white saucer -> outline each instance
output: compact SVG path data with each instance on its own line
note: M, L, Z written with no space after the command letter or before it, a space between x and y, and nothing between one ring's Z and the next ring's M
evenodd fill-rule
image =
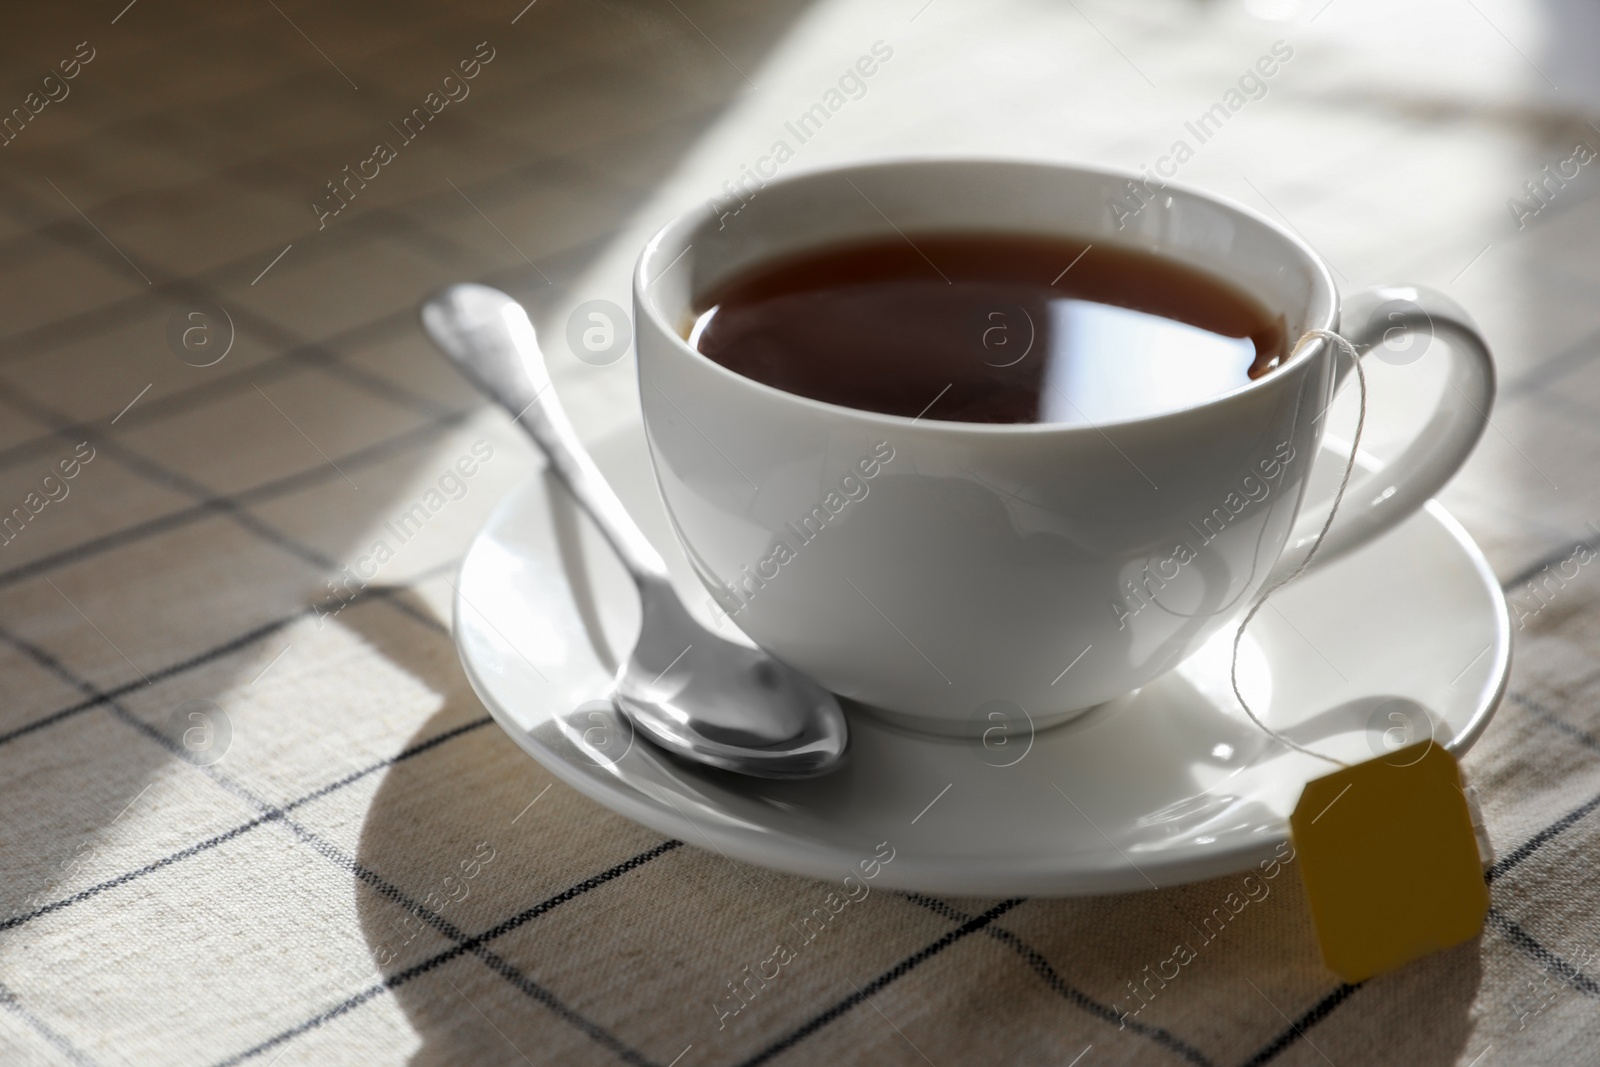
M887 842L894 855L874 880L879 887L974 895L1066 895L1129 891L1199 880L1253 867L1287 837L1287 819L1305 782L1333 770L1331 765L1285 748L1250 725L1232 694L1228 674L1231 627L1172 673L1138 691L1029 739L1025 729L992 746L904 733L852 708L850 763L825 778L796 782L761 781L692 766L652 749L604 700L618 661L638 630L637 602L626 577L586 522L538 475L503 500L463 561L455 607L457 642L471 682L500 725L552 773L591 798L654 829L735 859L838 881ZM1257 617L1241 649L1241 685L1258 715L1293 739L1347 760L1367 759L1403 742L1406 711L1428 708L1437 739L1459 755L1480 735L1504 691L1510 660L1510 623L1499 585L1477 546L1443 506L1431 503L1387 537L1281 591ZM631 458L611 471L636 512L646 511L648 471L640 442L623 442ZM676 546L656 536L692 606L708 606ZM1329 451L1319 458L1309 499L1317 499L1343 461ZM662 532L661 515L647 514L646 529Z

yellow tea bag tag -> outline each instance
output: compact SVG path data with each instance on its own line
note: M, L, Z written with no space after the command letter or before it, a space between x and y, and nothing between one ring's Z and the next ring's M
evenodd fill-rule
M1489 902L1470 810L1455 757L1429 740L1308 782L1289 821L1324 963L1344 980L1353 984L1480 935Z

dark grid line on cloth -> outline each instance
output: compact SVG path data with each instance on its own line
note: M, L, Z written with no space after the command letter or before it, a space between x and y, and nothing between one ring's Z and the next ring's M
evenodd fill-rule
M129 538L126 531L113 533L0 574L0 587L66 563L82 561L110 548L162 532L186 521L213 515L225 516L267 543L323 570L336 569L333 561L269 526L244 508L246 494L226 497L127 448L113 438L98 437L99 444L135 473L155 483L172 486L200 501L196 508L155 518L131 528L137 535ZM346 460L356 468L408 446L414 434L425 440L466 419L471 412L450 413L432 422L358 450ZM248 503L289 492L306 484L306 475L312 475L311 484L332 478L327 469L319 465L256 488ZM0 395L35 417L60 428L71 422L67 417L0 382ZM427 625L442 629L430 619L396 600L394 606Z
M162 682L220 659L278 632L318 609L313 607L259 627L190 658L171 665L149 675L149 681L131 682L111 690L99 691L86 700L53 713L0 737L0 745L53 723L100 706L137 689ZM90 896L213 847L268 820L264 816L148 865L86 890L72 898L43 907L30 915L12 916L0 922L0 932ZM321 787L282 807L285 812L325 796L389 765L408 759L492 721L487 715L435 737ZM68 679L74 677L51 653L20 639L0 628L0 638L39 663L58 677ZM395 604L397 595L411 590L405 585L366 588L343 604L347 606L370 600ZM418 584L456 566L454 560L431 569L416 578ZM70 682L75 688L84 689L75 681Z
M1556 824L1549 827L1534 839L1526 843L1519 850L1520 855L1516 856L1515 861L1504 869L1509 869L1510 866L1536 851L1542 844L1593 810L1596 804L1600 802L1599 796L1595 800L1570 813ZM1306 1014L1301 1021L1306 1025L1312 1025L1322 1019L1347 998L1350 992L1359 987L1353 986L1347 986L1336 990ZM1528 574L1536 573L1545 564L1541 562L1528 569L1523 576L1524 580ZM1504 873L1499 864L1496 869L1491 871L1489 875L1491 879L1498 873ZM1295 1027L1285 1033L1295 1033L1299 1032L1300 1027ZM1266 1059L1270 1059L1279 1050L1274 1050ZM1257 1062L1253 1058L1250 1063ZM1555 559L1559 560L1560 556L1556 556ZM1258 1058L1263 1054L1258 1053ZM1558 722L1553 725L1560 725Z
M414 313L407 308L348 328L321 341L297 345L265 356L235 371L224 372L209 380L181 387L141 402L121 416L121 433L181 415L209 404L248 391L252 385L277 381L309 368L326 369L374 346L412 334L416 329ZM0 449L0 472L48 452L58 440L89 432L102 432L103 417L74 421L65 426ZM381 379L391 387L396 383Z
M160 308L203 296L214 299L209 288L188 278L169 276L162 268L146 263L162 277L147 289L65 317L41 324L0 339L0 366L18 359L48 354L68 344L86 341L146 318L157 322ZM120 261L112 259L85 237L74 232L67 236L45 235L59 246L104 266L121 266ZM352 227L349 246L326 245L320 252L312 248L297 266L302 267L343 252L358 251L385 234L358 234ZM236 261L242 271L247 261L259 266L261 252Z
M304 841L333 861L347 868L397 904L409 905L408 910L419 915L449 937L451 932L440 927L438 917L408 900L399 890L366 871L362 866L290 820L285 819L281 810L274 812L269 809L253 824L223 835L223 839L229 839L245 830L275 819L282 820ZM237 505L209 495L209 491L185 478L149 462L126 448L113 445L110 450L135 471L148 477L155 473L153 480L166 482L184 489L202 499L201 512L227 511L238 520ZM508 964L489 953L481 953L484 962L523 991L541 1000L551 1010L585 1031L593 1039L606 1043L615 1043L614 1038L567 1008L551 995L545 992ZM283 537L252 516L247 516L242 523L252 533L280 547L327 568L331 568L331 562L321 558L319 554L309 554L300 546ZM164 738L129 715L120 705L73 677L70 681L84 691L94 704L108 703L117 716L143 732L181 758L185 755ZM409 399L409 395L397 387L385 388L391 384L362 373L353 375L355 382L369 392L393 400L398 393ZM24 395L11 397L16 406L34 413L43 407ZM55 412L48 412L47 421L55 423L58 431L71 421ZM236 788L229 790L242 794L260 809L266 806L246 790ZM220 784L226 784L226 778L208 768L203 769ZM51 658L54 669L62 675L67 673ZM341 784L364 777L364 773L357 773ZM428 402L424 410L438 411L438 406ZM458 422L461 416L453 416L441 421ZM51 717L50 721L59 721L64 715ZM192 855L203 850L198 848L186 853ZM326 788L320 792L324 795L332 790ZM43 652L29 647L28 651Z
M1242 1067L1261 1067L1287 1048L1295 1036L1303 1036L1303 1030L1319 1023L1330 1015L1361 985L1340 984L1287 1030L1282 1032L1247 1061ZM1586 802L1571 810L1536 834L1512 853L1493 864L1483 877L1489 884L1539 850L1549 841L1600 807L1600 793ZM1574 729L1544 709L1533 709L1527 700L1508 693L1516 703L1544 713L1539 716L1545 723L1573 735ZM1528 573L1535 573L1547 564L1541 562L1500 583L1502 593L1527 580ZM1512 944L1527 953L1528 947L1512 939ZM1592 739L1583 733L1580 739L1592 744ZM1558 561L1564 556L1553 556Z
M458 209L460 192L438 189L384 204L370 205L338 226L344 243L310 240L318 231L306 230L293 242L304 250L296 254L293 272L384 239L395 239L444 268L461 261L484 258L480 252L408 214L446 206ZM73 217L60 212L53 202L40 201L27 190L0 178L0 211L16 222L23 232L0 244L0 267L10 249L36 238L89 256L121 274L128 262L112 254ZM620 197L633 198L615 209L617 216L626 213L643 195L638 189L609 180L607 168L590 166L574 156L547 152L535 158L459 184L475 200L493 199L500 192L519 192L528 181L548 182L554 168L562 171L558 179L576 189L603 184ZM203 269L196 277L215 288L255 281L262 262L280 250L281 240ZM234 190L284 195L283 188L258 180L261 173L276 166L276 156L269 154L229 168L236 173L221 177ZM109 199L96 206L96 212L120 213L125 198L136 208L145 197L161 197L214 185L215 175L152 188ZM0 339L0 363L15 340L55 325L72 323L129 300L124 298ZM581 236L539 251L540 261L549 261L595 241ZM715 105L690 111L675 121L713 121L723 110ZM305 175L280 168L279 173L297 185ZM616 234L609 230L600 237L608 243ZM24 204L36 213L31 216L18 207ZM163 282L155 282L155 292L163 292ZM156 266L156 273L169 274L164 267ZM403 108L411 102L395 99Z
M16 224L19 232L0 242L0 270L23 267L41 254L35 240L59 247L80 248L122 274L128 262L95 246L80 220L14 182L0 179L0 213ZM122 216L114 226L146 211L148 200L165 201L212 193L220 182L233 194L263 193L277 197L290 196L284 185L302 185L306 175L278 165L276 153L267 153L197 177L127 192L98 201L91 209L102 218ZM404 198L387 204L370 205L339 224L340 234L353 246L400 235L417 223L403 212L434 202L447 202L457 194L432 192ZM259 274L262 264L292 236L296 245L305 245L300 261L317 263L340 253L339 243L310 240L319 231L310 228L289 233L268 248L259 247L205 268L201 274L225 285L250 282ZM471 192L481 192L492 183L514 181L517 176L564 157L547 156L464 184ZM469 247L430 230L416 249L444 247L457 256L471 251ZM54 323L69 323L98 309L58 317ZM153 263L133 249L147 273ZM411 101L395 97L391 101L403 109ZM273 184L274 175L282 184Z
M97 443L111 455L137 474L158 485L164 480L173 489L196 500L201 508L227 519L273 547L321 570L338 570L337 565L325 555L280 531L238 505L226 495L213 492L206 487L150 459L110 438L102 438Z
M74 418L69 422L0 450L0 471L5 471L50 454L63 441L72 442L90 434L124 433L148 424L155 424L247 391L252 384L262 383L271 384L304 370L307 364L297 359L295 353L280 351L243 368L139 402L120 416L119 429L107 431L104 415L89 419Z
M1547 724L1589 748L1600 752L1600 741L1591 734L1568 722L1551 711L1541 703L1520 692L1508 690L1506 695L1509 700L1533 714Z
M1303 1030L1325 1018L1359 986L1341 986L1328 995L1247 1062L1252 1065L1266 1063L1290 1044L1295 1036L1303 1036ZM1486 877L1490 880L1519 863L1540 848L1549 840L1600 806L1600 795L1569 813L1545 829L1490 871ZM275 631L290 619L270 627ZM125 689L138 688L134 684ZM93 700L94 705L104 700ZM293 617L303 616L304 611Z
M348 380L371 393L387 396L426 415L436 415L448 409L428 396L414 392L393 380L349 363L349 359L378 346L404 339L421 340L422 336L417 307L405 307L339 330L322 340L300 340L266 317L259 317L260 328L248 325L257 316L245 310L240 317L247 330L265 343L278 345L285 356L308 366L315 366L347 376ZM259 367L264 361L258 361L249 368Z
M164 268L147 261L142 266L155 277L146 290L0 338L0 365L20 357L47 353L66 344L89 339L149 315L151 302L201 298L220 304L221 290L243 283L257 273L263 257L277 251L277 247L258 249L202 272L203 281L189 276L173 276ZM453 194L428 193L394 205L370 208L342 227L341 243L304 241L306 247L290 269L297 274L309 266L363 249L385 238L396 239L443 268L455 268L457 264L440 260L435 246L451 241L404 214L403 210L448 201ZM11 183L0 181L0 190L13 200L26 202L55 220L41 227L33 227L19 239L36 236L118 272L127 265L73 219L55 217L58 213ZM517 174L526 168L513 168L464 187L477 196L490 195L496 185L515 182ZM545 262L611 240L608 233L598 238L576 238L567 245L540 253ZM454 254L463 261L479 257L470 249L457 243ZM21 221L16 212L5 208L5 197L0 197L0 209ZM287 332L287 328L274 322L275 329Z
M1303 1036L1303 1031L1325 1018L1359 986L1340 986L1306 1013L1290 1027L1249 1060L1245 1062L1253 1067L1268 1062L1289 1045L1295 1036ZM1529 856L1551 838L1577 821L1600 805L1600 795L1593 800L1570 813L1538 835L1512 855L1504 866L1499 865L1487 876L1491 878L1500 873ZM190 850L177 854L177 858L184 858L197 852L216 845L260 824L271 821L271 817L264 816L232 831ZM1554 955L1524 934L1519 946L1541 960L1546 958L1559 961ZM324 795L343 785L360 778L380 768L382 764L360 771L340 782L332 783L318 791L317 795ZM274 632L293 619L301 617L307 613L303 612L286 620L258 629L267 633ZM106 698L102 696L92 699L87 706L94 706L104 702ZM251 639L257 639L265 633L253 632L241 642L246 643ZM1026 960L1033 950L1019 947L1018 951ZM443 737L424 743L428 747L449 739ZM216 653L203 654L198 660L207 661L215 657ZM151 870L158 868L176 860L170 859L153 866ZM289 807L295 807L313 798L308 797L294 803ZM469 725L473 727L487 724L488 718ZM0 923L0 931L15 924L11 922ZM113 884L119 884L131 878L113 880ZM124 692L137 687L137 683L124 688ZM0 743L10 738L0 736ZM133 877L146 872L133 872ZM386 589L373 593L386 592L391 591ZM52 910L62 905L58 904L48 910ZM241 643L239 639L229 645ZM1030 965L1038 966L1030 959ZM75 709L63 709L70 712ZM1535 947L1529 949L1530 944ZM95 888L94 892L101 891ZM82 895L94 895L90 893Z
M1571 988L1592 997L1600 997L1600 982L1585 974L1582 970L1542 944L1520 925L1495 907L1490 906L1488 920L1502 936L1538 963L1546 973L1552 973Z
M0 1004L8 1009L77 1067L96 1067L95 1062L75 1046L64 1036L40 1019L25 1007L16 995L2 983L0 983Z
M367 392L435 418L446 409L430 399L413 393L393 381L347 363L337 347L353 346L354 352L402 334L402 326L414 326L414 309L401 309L341 330L321 342L307 340L268 317L237 306L232 313L247 330L270 345L282 345L286 350L216 382L200 384L156 399L154 405L225 383L241 390L255 369L271 365L270 378L281 378L293 363L319 368ZM354 251L383 237L395 237L415 247L445 240L394 209L383 206L360 216L361 228L351 227ZM90 241L71 220L62 220L37 232L56 244L115 268L117 264L99 243ZM98 423L68 420L53 432L0 451L0 470L29 459L62 435L88 431ZM184 278L161 282L155 289L160 296L222 301L218 287ZM149 312L138 310L146 295L117 301L128 313L96 326L83 337L65 339L88 339ZM610 239L604 236L590 240L580 239L545 256L546 260L597 249ZM300 262L301 267L352 249L322 244ZM243 273L254 269L260 254L250 254L222 269ZM467 187L477 192L508 177L502 174ZM492 271L479 280L497 284L507 268ZM419 204L446 198L441 194L427 194L407 203ZM135 416L130 426L156 421L156 416ZM163 414L173 415L192 406L181 403ZM100 308L79 315L96 318ZM40 346L32 346L26 354L39 355ZM457 246L457 255L468 255L470 250ZM0 354L9 343L0 339ZM0 181L0 189L15 190Z
M323 373L343 380L380 399L403 406L432 419L432 427L458 416L433 400L418 396L388 380L343 363L332 350L305 339L268 318L241 307L236 309L238 321L271 345L281 346L299 362L318 366ZM225 516L277 548L324 570L337 570L336 563L250 514L229 498L128 448L107 431L101 430L97 441L134 472L157 484L170 486L200 501L202 506ZM55 437L77 422L15 387L0 381L0 397L52 427ZM161 288L181 290L187 295L217 302L221 294L193 281L164 281ZM74 228L62 231L71 237L56 241L83 255L85 237ZM92 257L107 258L103 250L92 244ZM248 368L232 377L239 378L251 374ZM9 576L0 574L0 588Z
M1548 973L1552 972L1571 988L1591 996L1600 996L1600 983L1544 945L1518 923L1491 904L1488 914L1489 921L1511 944L1537 963ZM1535 701L1518 692L1508 692L1507 697L1515 704L1527 710L1543 723L1577 740L1590 749L1600 750L1600 743L1588 733L1572 725ZM1485 881L1490 883L1530 855L1520 850L1507 858L1507 865L1494 864L1485 874ZM1574 811L1592 811L1600 800L1599 796ZM1583 816L1574 817L1570 811L1561 821L1571 820L1570 826Z
M1325 1018L1360 986L1341 986L1331 993L1249 1060L1245 1062L1253 1067L1268 1062L1289 1045L1295 1036L1303 1036L1303 1031ZM1600 806L1600 795L1572 811L1541 832L1492 869L1486 877L1490 880L1519 863L1541 847L1546 842ZM106 702L104 697L92 700L92 704ZM272 630L280 628L285 622L271 626ZM821 1023L813 1022L817 1029L831 1018ZM296 614L295 618L303 616L303 612Z
M319 465L228 497L213 495L205 487L189 482L190 494L202 497L197 507L162 516L0 573L0 588L57 567L85 560L103 552L212 515L225 515L274 546L324 569L332 569L332 562L272 529L244 510L245 505L273 498L332 478L334 471ZM470 417L472 410L449 414L341 457L353 468L379 461L410 446L416 440L426 440ZM135 472L145 477L171 484L190 481L117 444L100 439L102 444ZM57 437L63 425L78 424L5 386L0 386L16 405L47 421L58 423ZM394 606L435 629L443 629L436 622L396 600ZM0 736L0 743L49 723L41 721ZM372 328L370 323L352 328L352 332ZM65 719L70 710L55 715Z
M131 470L157 484L171 486L200 501L198 509L160 517L135 527L146 537L170 529L180 514L192 519L215 513L225 516L273 546L323 570L337 570L335 562L268 525L240 505L240 494L228 497L143 456L103 433L97 441ZM91 557L106 546L124 543L113 533L0 574L0 587L34 574L41 573L64 560L74 562ZM56 428L57 434L75 421L0 381L0 397ZM433 422L414 429L427 431L427 437L466 418L468 413L437 414L443 406L413 397L412 408L434 413ZM356 377L351 380L370 394L393 401L393 393L411 398L409 393L380 378L345 367ZM384 452L382 447L406 435L401 434L356 451L369 459ZM248 317L271 329L270 321L254 315ZM326 363L339 363L332 354L322 349ZM331 476L319 466L311 469L325 479ZM289 340L295 337L290 332L279 330L278 335ZM279 486L292 484L292 477L277 480Z
M1016 952L1047 987L1070 1003L1101 1021L1119 1023L1119 1028L1130 1030L1200 1067L1212 1067L1212 1061L1199 1050L1161 1027L1124 1019L1122 1014L1066 983L1050 964L1044 955L1026 943L1016 934L994 922L982 929L985 934ZM970 920L972 916L939 899L913 892L900 894L909 901L952 921L962 923Z
M241 306L229 311L237 327L260 341L328 374L340 378L372 395L410 409L426 417L437 417L450 409L430 398L414 393L395 382L345 362L329 344L304 338L267 317ZM415 309L404 309L391 315L415 320ZM217 303L221 295L201 289L202 296ZM373 320L369 320L363 327L370 326Z
M1514 588L1529 582L1543 570L1567 560L1571 554L1581 548L1586 548L1590 550L1600 549L1600 536L1577 540L1566 546L1556 549L1530 563L1510 579L1502 583L1502 590L1509 592Z
M1491 866L1484 874L1485 883L1490 884L1537 852L1552 840L1600 808L1600 793L1566 813L1535 834L1512 852ZM1321 1022L1365 983L1351 984L1342 984L1244 1063L1243 1067L1261 1067L1287 1048L1295 1036L1303 1036L1303 1031ZM1501 913L1500 918L1521 933L1520 937L1507 935L1507 942L1537 962L1549 958L1590 983L1594 982L1534 939ZM1562 724L1552 717L1537 716L1540 721L1554 727Z
M182 746L127 711L115 699L107 702L115 717L183 762L188 763L225 790L260 811L259 825L281 824L311 850L351 874L381 896L417 917L449 940L460 943L468 936L451 922L417 902L398 887L291 818L286 813L212 766L193 763ZM480 945L470 949L487 967L542 1004L556 1016L630 1062L649 1063L600 1026L569 1007L496 954ZM102 695L89 682L74 675L48 653L12 636L9 641L23 651L37 654L39 663L90 696Z
M286 535L245 511L226 495L218 493L197 481L154 460L125 445L110 434L102 434L93 438L96 444L128 469L152 484L172 489L197 501L202 509L228 518L274 547L322 569L337 569L331 560ZM61 414L25 396L4 381L0 381L0 397L34 417L59 427L71 421Z
M1495 862L1486 873L1485 880L1491 884L1531 856L1551 840L1563 833L1600 807L1600 793L1567 812L1523 843L1519 847ZM1536 720L1554 728L1562 723L1547 713L1543 715L1535 715ZM1519 705L1527 706L1524 698L1516 701Z
M147 674L141 680L127 682L113 688L97 691L97 695L47 714L38 719L0 735L0 746L24 735L49 726L61 720L84 712L130 692L170 679L240 650L336 603L348 607L370 599L383 601L398 606L396 597L458 566L460 560L450 560L422 571L407 585L367 586L348 599L320 601L280 618L258 626L196 654ZM429 626L441 632L449 632L434 620L428 619ZM10 636L0 629L0 639L15 643Z
M177 757L204 772L235 795L257 807L263 813L256 818L188 848L25 914L12 916L0 922L0 932L19 926L41 916L62 909L217 846L263 824L282 818L287 812L328 795L382 769L423 753L493 721L489 715L459 726L320 787L287 804L274 805L254 797L252 793L204 765L194 764L179 747L123 709L112 696L98 690L85 680L79 678L48 651L0 629L0 638L70 685L92 695L90 706L109 705L118 716L134 725ZM208 662L215 657L203 656L196 658Z
M243 528L273 543L257 525L265 526L246 509L256 504L267 502L340 477L338 471L328 464L320 464L231 495L209 497L191 506L148 519L0 572L0 589L40 574L93 558L104 553L210 517L233 517ZM339 457L339 466L356 471L384 461L426 443L465 422L475 412L469 409L417 426ZM304 553L312 551L301 546L301 552L290 552L308 563ZM330 562L324 561L322 567L337 570Z
M246 511L226 494L218 493L194 479L154 461L122 443L111 433L102 430L97 442L126 466L155 484L172 487L222 514L279 549L325 570L337 570L335 562L282 533ZM440 421L463 417L432 401L414 397L407 391L368 374L345 368L353 376L346 379L374 396L396 404L395 396L404 396L412 409L434 420L423 425L439 426ZM75 421L0 379L0 397L51 426L58 432ZM270 327L266 318L241 313L241 318L249 318ZM296 335L281 329L279 335L291 342ZM324 351L330 364L339 362ZM330 459L329 465L343 475ZM331 373L325 366L322 373Z
M129 412L123 431L159 421L247 389L260 380L277 380L302 370L320 370L369 394L426 417L437 417L449 409L431 398L413 392L393 380L349 364L339 346L350 345L349 356L406 334L403 325L415 329L415 313L411 308L392 312L345 329L324 340L309 340L240 305L228 311L237 336L253 337L273 353L235 370L219 371L215 376L158 396ZM36 453L42 444L69 432L90 432L99 427L100 419L79 420L67 415L52 414L64 423L47 433L0 450L0 471L9 466L12 453ZM175 285L185 299L218 303L222 295L192 282ZM41 409L46 406L22 387L12 385L10 389Z
M456 738L490 724L493 717L486 716L447 731L337 780L219 834L147 864L30 911L0 920L0 932L21 926L45 915L68 908L102 893L131 883L141 878L215 848L306 804L316 801L376 772L404 762Z
M1539 850L1551 840L1567 830L1600 807L1600 793L1581 805L1571 810L1536 834L1522 845L1492 866L1486 876L1486 880L1492 882Z
M215 1067L230 1067L262 1054L358 1007L382 993L390 991L524 925L528 922L681 846L683 842L674 838L661 843L578 883L481 933L391 976L337 1005L246 1050L218 1063ZM623 1057L629 1062L644 1065L650 1062L633 1052L633 1058ZM532 995L530 990L517 982L512 983Z
M1304 1039L1306 1031L1325 1019L1362 986L1345 983L1340 985L1307 1010L1253 1055L1242 1063L1240 1067L1262 1067L1287 1049L1297 1037Z
M1024 902L1026 898L1019 897L1005 900L911 954L854 992L819 1013L805 1023L740 1063L739 1067L755 1067L796 1046L834 1021L842 1017L873 994L886 987L925 962L993 922L1002 915Z
M1291 1044L1294 1038L1325 1018L1360 986L1341 985L1311 1008L1285 1030L1244 1063L1250 1067L1259 1067L1274 1058ZM1520 863L1557 835L1570 827L1600 806L1600 794L1588 802L1574 809L1541 831L1495 866L1485 877L1491 880ZM207 661L277 630L296 619L304 616L307 612L300 612L290 618L262 627L227 644L168 670L189 669L201 662ZM387 588L370 591L371 597L387 594L398 590ZM107 701L108 697L100 696L91 700L86 706L94 706ZM808 1025L818 1029L833 1017L819 1022L814 1020ZM124 692L138 687L137 683L122 688ZM76 707L62 710L68 712L81 709ZM848 1010L847 1006L839 1010L839 1015ZM8 738L0 738L1 743Z
M458 414L451 414L436 402L416 395L383 377L344 363L329 345L306 341L269 318L238 308L238 322L270 344L286 347L285 358L316 367L375 396L433 418L432 426L438 427L442 421L456 421ZM225 515L263 539L319 568L334 569L333 563L236 506L239 494L231 500L160 466L118 443L106 447L118 452L118 459L155 482L178 485L216 514ZM21 409L55 426L51 441L83 424L48 408L22 390L0 384L0 393ZM345 335L361 333L386 334L411 317L411 310L402 310L341 332ZM64 222L59 243L81 254L87 251L95 258L110 259L98 245L82 246L86 239L70 222ZM93 555L93 550L82 554L85 544L33 562L21 571L21 576L43 572L62 560L79 560ZM382 214L382 219L374 219L374 226L389 226L404 232L420 229L413 221L385 208L372 214ZM172 285L188 294L218 302L219 294L208 286L192 282L163 283L163 291ZM145 534L161 533L180 521L176 514L156 518L146 524ZM0 587L11 581L19 581L18 574L0 572ZM235 382L252 375L253 367L229 377ZM91 543L94 547L116 535L109 534ZM203 516L198 512L186 512L187 521ZM25 442L18 448L30 448L33 442ZM159 477L149 477L153 469ZM376 240L376 233L365 240Z
M152 297L159 301L187 298L245 282L258 272L263 255L271 255L279 246L268 250L258 249L203 271L204 283L144 260L142 265L152 281L146 289L0 338L0 365L19 357L48 353L65 344L89 339L150 314ZM0 181L0 211L30 228L20 239L36 238L85 257L120 274L126 270L127 262L107 251L97 237L76 220L43 203L13 183ZM344 243L306 241L301 255L295 257L294 271L351 252L356 252L386 237L396 237L417 224L395 210L375 208L352 218L341 236ZM33 219L20 216L14 206L21 201L53 221L39 227Z

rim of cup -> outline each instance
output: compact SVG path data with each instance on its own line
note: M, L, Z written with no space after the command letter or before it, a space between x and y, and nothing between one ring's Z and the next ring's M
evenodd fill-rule
M834 417L897 429L980 435L1048 434L1053 435L1097 434L1106 429L1158 424L1226 404L1258 390L1268 388L1288 370L1312 360L1328 343L1319 337L1269 373L1230 390L1184 406L1151 414L1079 424L1040 422L1012 423L980 423L887 414L818 400L771 386L726 368L695 349L664 314L651 289L692 247L692 238L715 219L706 215L705 205L679 214L662 226L646 244L635 265L632 282L635 303L654 328L669 336L678 352L746 387ZM830 177L952 164L1079 173L1116 182L1145 181L1144 175L1123 168L1005 156L917 154L876 157L803 169L769 180L761 188L761 194ZM1160 179L1161 195L1196 200L1241 217L1265 229L1301 259L1314 281L1305 311L1309 329L1333 329L1339 318L1340 294L1326 262L1299 236L1275 220L1243 204L1183 182ZM1161 242L1114 241L1120 245L1156 255L1164 254ZM1230 284L1237 284L1220 269L1200 267ZM978 228L962 226L949 231L985 232ZM819 241L816 248L835 242ZM987 232L1007 232L999 227Z

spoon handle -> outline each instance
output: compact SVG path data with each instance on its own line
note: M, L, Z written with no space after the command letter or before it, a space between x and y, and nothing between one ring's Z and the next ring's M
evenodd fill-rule
M536 332L523 307L509 295L490 287L468 283L447 287L424 304L422 318L426 331L457 368L489 397L505 408L545 454L553 472L594 522L639 585L667 582L667 571L663 559L640 530L581 443L556 396L538 342Z

